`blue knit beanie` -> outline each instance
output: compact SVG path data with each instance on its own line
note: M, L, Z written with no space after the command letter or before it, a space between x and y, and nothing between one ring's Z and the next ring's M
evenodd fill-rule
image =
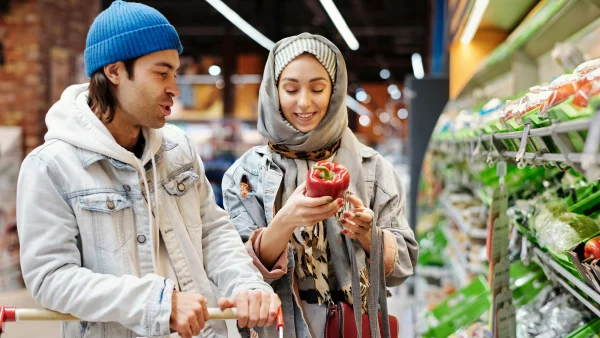
M181 54L183 49L176 30L160 12L155 9L143 4L117 0L112 3L110 7L98 15L94 21L88 33L84 58L86 74L89 78L97 70L108 64L140 57L158 51L174 49Z

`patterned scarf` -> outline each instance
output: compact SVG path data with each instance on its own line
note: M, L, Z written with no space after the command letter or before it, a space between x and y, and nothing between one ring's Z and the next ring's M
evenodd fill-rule
M287 158L303 160L321 161L329 158L337 152L341 145L341 139L322 149L315 151L301 151L293 150L284 145L273 143L275 142L269 141L268 144L271 152L276 152Z
M296 228L290 241L292 247L294 251L295 267L295 272L299 280L303 281L308 277L313 278L314 288L317 292L318 304L327 304L332 301L329 285L329 263L331 256L328 243L326 220L311 226ZM269 147L271 151L279 154L284 157L296 160L304 160L317 161L326 160L335 155L341 145L340 139L328 147L317 151L307 152L296 151L283 146L269 142ZM366 296L369 285L367 269L365 268L359 275L363 311L366 312ZM346 197L352 194L348 191L344 196L343 206L335 216L335 220L331 219L329 221L339 222L345 211L349 211L353 207ZM347 303L352 304L352 291L350 286L342 289Z

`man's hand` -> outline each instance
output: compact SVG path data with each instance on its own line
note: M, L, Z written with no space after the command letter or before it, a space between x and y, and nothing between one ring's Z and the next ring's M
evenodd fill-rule
M170 319L170 328L174 330L183 338L190 338L199 335L209 317L206 299L202 296L195 293L191 293L174 291L172 297L172 309Z
M281 303L277 294L259 290L251 290L249 291L243 290L231 299L221 298L218 303L221 310L236 307L238 314L238 326L242 328L246 327L250 328L274 325Z

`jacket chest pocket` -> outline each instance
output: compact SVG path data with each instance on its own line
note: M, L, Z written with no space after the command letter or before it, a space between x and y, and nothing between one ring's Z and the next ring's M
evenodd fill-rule
M199 177L194 171L190 169L179 174L164 184L165 191L167 192L168 198L172 198L174 201L186 227L190 227L195 228L201 226L200 210L200 206L196 184Z
M110 252L115 252L131 239L133 223L133 217L132 204L126 197L116 193L98 193L80 197L79 201L82 212L83 222L80 222L80 230L83 240L97 247Z

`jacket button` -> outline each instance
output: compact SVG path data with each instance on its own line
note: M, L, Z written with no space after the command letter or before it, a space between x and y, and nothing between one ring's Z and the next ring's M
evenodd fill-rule
M185 185L182 183L181 182L178 186L178 190L181 192L183 192L185 189Z
M123 187L126 192L130 192L131 191L131 187L128 185L124 185Z
M115 209L115 205L113 201L109 200L106 203L106 204L108 208L108 209L113 210Z
M143 235L138 235L137 238L138 243L143 244L146 242L146 237Z

